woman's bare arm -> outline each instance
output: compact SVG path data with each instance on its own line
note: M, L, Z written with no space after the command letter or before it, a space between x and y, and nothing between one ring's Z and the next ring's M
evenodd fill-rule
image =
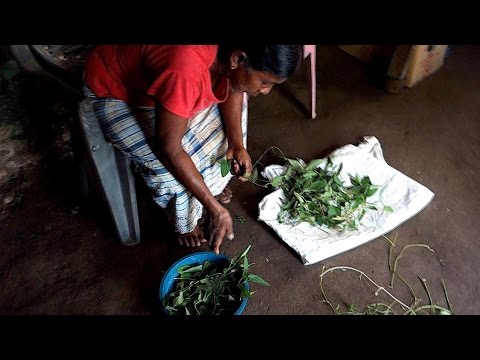
M178 181L198 199L210 214L213 221L215 232L213 242L215 253L219 252L220 245L225 237L233 237L233 221L228 210L217 201L208 188L193 162L183 148L181 144L182 139L187 129L188 119L182 118L177 116L160 106L157 106L156 117L156 132L158 143L158 150L156 155L162 163Z
M225 102L219 104L220 111L222 116L225 131L228 141L227 159L233 159L232 163L233 167L233 173L238 176L252 172L252 166L251 159L243 144L243 140L241 120L243 101L243 92L236 92L230 89L229 95L225 101Z

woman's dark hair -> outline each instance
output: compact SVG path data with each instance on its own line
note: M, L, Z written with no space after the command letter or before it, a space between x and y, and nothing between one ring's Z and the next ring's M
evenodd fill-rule
M268 72L282 78L289 78L297 71L303 59L303 45L219 45L218 54L218 58L222 61L227 61L233 51L242 51L248 56L243 60L247 68L255 70Z

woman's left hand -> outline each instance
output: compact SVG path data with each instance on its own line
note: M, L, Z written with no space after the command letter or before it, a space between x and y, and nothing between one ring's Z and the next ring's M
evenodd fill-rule
M231 159L231 173L236 176L242 181L248 181L241 175L248 174L252 174L253 168L250 156L245 148L243 146L237 147L229 148L226 153L226 159L229 160Z

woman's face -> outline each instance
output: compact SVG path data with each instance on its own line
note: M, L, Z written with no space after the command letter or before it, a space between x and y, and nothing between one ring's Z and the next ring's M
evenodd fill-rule
M267 95L274 85L283 83L286 79L277 76L271 73L263 71L257 71L246 67L244 62L238 59L238 57L232 56L231 63L231 68L229 72L229 78L231 86L234 91L241 92L239 91L245 92L250 96L256 96L259 94Z

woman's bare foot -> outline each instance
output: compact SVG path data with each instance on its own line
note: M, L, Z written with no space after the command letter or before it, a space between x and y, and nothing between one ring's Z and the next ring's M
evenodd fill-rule
M194 230L191 232L184 234L177 234L177 238L180 245L188 247L198 247L202 245L200 244L207 242L207 241L204 237L204 233L199 226L196 226Z
M220 195L216 196L216 198L219 202L223 204L227 204L230 203L233 196L233 194L230 188L227 186Z

